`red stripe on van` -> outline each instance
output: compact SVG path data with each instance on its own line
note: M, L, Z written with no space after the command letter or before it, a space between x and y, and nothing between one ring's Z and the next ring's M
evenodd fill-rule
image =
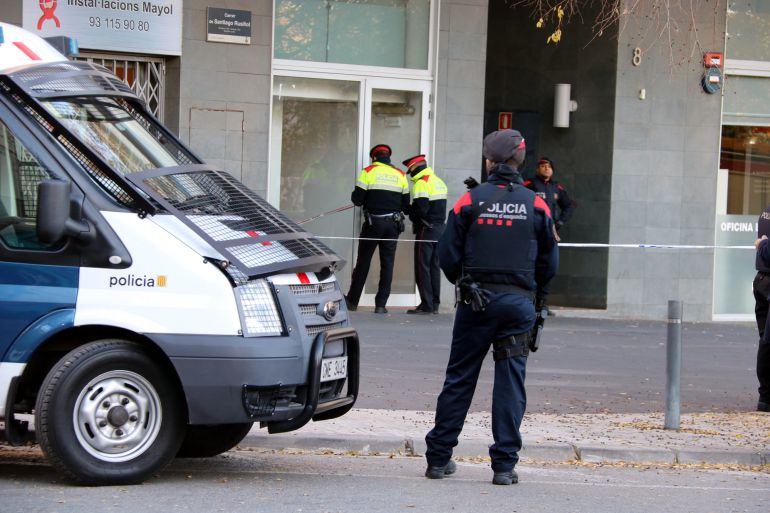
M29 57L32 60L41 60L41 58L25 44L22 42L13 42L13 44Z

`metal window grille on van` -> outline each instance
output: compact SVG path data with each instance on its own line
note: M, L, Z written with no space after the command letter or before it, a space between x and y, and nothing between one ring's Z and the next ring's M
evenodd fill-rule
M175 215L250 279L262 277L277 273L334 270L344 262L333 251L259 196L225 172L211 170L207 165L197 164L132 173L124 177L150 196L169 212Z

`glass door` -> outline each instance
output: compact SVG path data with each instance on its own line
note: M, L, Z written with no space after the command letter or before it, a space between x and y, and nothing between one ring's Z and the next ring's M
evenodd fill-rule
M365 165L369 164L368 149L377 144L388 144L394 152L391 158L393 166L405 171L402 161L417 154L425 154L431 157L429 150L430 104L430 84L421 84L416 88L414 81L378 79L369 79L365 81L364 94L365 104L364 109L365 117L363 127L363 154ZM419 302L415 283L413 258L414 244L408 241L414 240L411 224L407 219L407 229L400 237L397 251L392 286L388 306L416 306ZM373 305L378 283L380 269L378 256L374 256L360 305ZM356 226L361 227L360 209L356 210Z

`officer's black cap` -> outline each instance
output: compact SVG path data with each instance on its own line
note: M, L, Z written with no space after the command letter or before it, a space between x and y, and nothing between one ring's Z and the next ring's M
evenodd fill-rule
M487 159L495 163L503 163L516 156L518 152L522 153L520 160L523 162L523 154L525 150L525 141L522 135L517 130L509 129L504 129L493 132L486 136L483 142L483 156Z
M377 156L381 155L385 155L389 157L392 155L392 149L386 144L377 144L372 147L369 154L371 159L376 159Z

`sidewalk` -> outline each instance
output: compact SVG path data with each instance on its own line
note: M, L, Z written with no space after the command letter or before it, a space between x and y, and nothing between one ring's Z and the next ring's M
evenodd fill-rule
M523 462L567 462L736 465L756 467L770 464L770 414L755 412L733 413L698 413L681 415L679 430L664 430L664 414L529 414L525 416L522 427L524 447L520 454ZM316 423L312 422L298 431L285 434L268 435L267 430L255 428L240 445L244 447L322 451L423 455L425 450L424 436L433 424L433 412L398 410L354 409L341 418ZM488 458L488 446L491 442L490 415L486 412L469 414L455 453L455 457Z

